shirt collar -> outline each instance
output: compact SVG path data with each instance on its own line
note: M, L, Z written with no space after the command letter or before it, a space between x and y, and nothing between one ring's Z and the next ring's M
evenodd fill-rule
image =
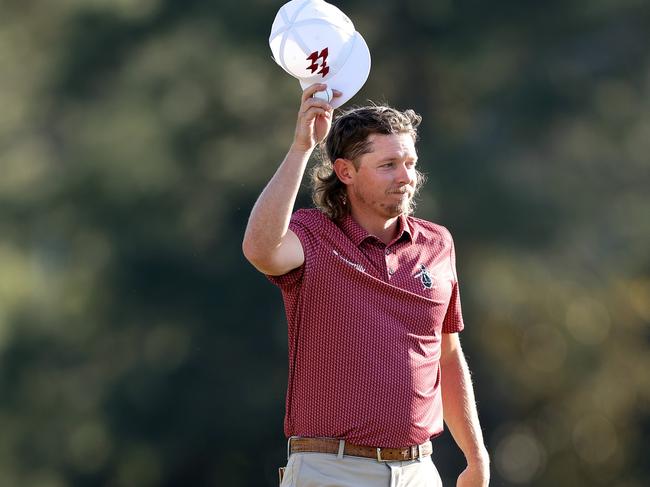
M369 233L348 213L339 223L339 226L357 248L365 239L375 237ZM413 235L411 225L407 217L403 214L398 217L398 230L395 238L391 241L390 245L404 238L413 241Z

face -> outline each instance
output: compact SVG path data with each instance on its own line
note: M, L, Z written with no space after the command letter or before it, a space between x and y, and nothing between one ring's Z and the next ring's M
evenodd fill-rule
M408 212L411 200L414 194L417 179L416 172L417 154L412 136L407 133L386 135L374 134L369 137L372 151L360 156L358 169L350 172L350 182L348 186L348 196L353 209L389 219Z

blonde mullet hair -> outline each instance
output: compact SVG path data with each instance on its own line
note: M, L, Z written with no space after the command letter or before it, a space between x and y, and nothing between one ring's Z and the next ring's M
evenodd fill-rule
M346 185L340 181L333 168L334 162L339 158L351 160L357 170L359 167L359 159L362 155L371 151L371 145L368 139L371 134L385 135L406 133L410 134L416 143L418 135L417 129L423 118L411 109L402 112L388 106L372 105L370 106L353 108L342 113L333 122L329 134L319 148L319 161L311 172L313 203L331 219L337 221L349 214ZM416 182L415 195L424 182L426 177L421 173L416 171ZM415 202L412 198L408 214L414 210Z

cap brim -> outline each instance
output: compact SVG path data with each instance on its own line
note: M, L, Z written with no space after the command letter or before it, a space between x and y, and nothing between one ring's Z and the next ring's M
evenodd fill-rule
M355 32L355 39L353 48L344 66L335 74L322 80L330 89L334 89L340 91L342 95L333 99L331 105L336 109L351 99L363 86L369 76L371 61L369 49L361 34ZM314 83L300 80L300 83L303 90Z

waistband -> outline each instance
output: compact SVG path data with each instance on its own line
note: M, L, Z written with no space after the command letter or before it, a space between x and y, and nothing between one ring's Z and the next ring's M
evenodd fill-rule
M350 444L344 440L333 438L292 437L288 439L287 448L288 455L295 453L303 453L307 452L336 454L340 457L345 455L376 459L378 462L391 461L405 461L418 459L432 455L433 447L431 441L428 441L423 444L399 448L384 448Z

